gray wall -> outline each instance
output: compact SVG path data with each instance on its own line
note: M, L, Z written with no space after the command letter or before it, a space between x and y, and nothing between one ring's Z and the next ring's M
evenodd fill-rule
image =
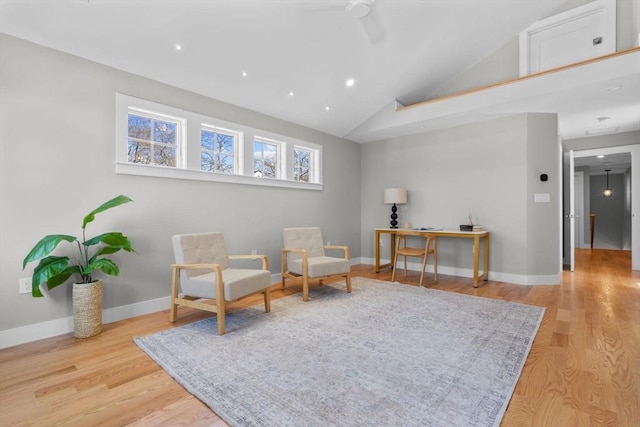
M326 240L351 246L352 257L360 257L360 145L214 100L4 35L0 35L0 207L0 330L71 316L70 286L59 287L40 300L18 292L18 278L30 276L33 265L21 272L22 260L32 246L46 234L61 233L79 235L83 217L106 200L120 193L130 196L134 202L101 214L88 227L93 234L111 230L124 231L131 239L138 254L116 254L115 260L121 269L121 277L104 277L104 309L164 297L169 294L170 264L174 261L169 239L173 234L203 231L224 231L230 254L256 250L269 256L272 273L279 273L282 227L321 225ZM324 191L315 191L120 175L114 173L115 147L115 92L122 93L244 124L322 145L324 156Z
M606 175L594 175L590 176L591 188L590 204L591 210L596 216L594 239L594 248L605 249L624 249L625 240L630 240L628 234L627 239L623 237L624 230L630 230L630 217L627 226L625 226L625 201L627 193L626 189L625 174L609 174L609 185L614 191L614 196L610 198L606 198L602 197L602 191L606 184Z
M362 149L362 252L364 257L373 257L375 248L373 228L389 226L390 208L381 201L384 188L399 186L408 189L408 203L399 207L399 224L407 222L414 227L431 226L447 228L456 228L467 221L467 214L472 213L476 222L491 230L490 270L506 277L519 277L553 275L560 272L559 243L559 159L557 133L557 117L553 114L524 114L475 124L365 144ZM444 239L439 242L439 266L472 268L468 242ZM551 203L533 203L534 193L550 193ZM551 179L545 183L539 182L540 173L547 173ZM388 258L388 247L383 246L383 254Z

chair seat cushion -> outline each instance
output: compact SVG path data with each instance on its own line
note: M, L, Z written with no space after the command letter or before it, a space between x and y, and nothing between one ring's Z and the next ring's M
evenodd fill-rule
M225 298L226 301L232 301L250 294L261 291L267 288L271 285L271 278L270 271L266 270L248 269L225 269L223 272L223 283ZM216 299L216 276L215 272L210 272L181 281L181 290L183 294L194 297Z
M308 276L314 278L333 275L344 274L350 272L350 263L348 259L324 256L318 257L308 257ZM288 267L290 272L300 275L302 275L302 259L288 261Z

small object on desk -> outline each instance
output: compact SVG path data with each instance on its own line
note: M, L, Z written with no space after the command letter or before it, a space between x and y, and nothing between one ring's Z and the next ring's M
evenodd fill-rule
M474 227L472 224L461 224L460 227L460 231L473 231Z

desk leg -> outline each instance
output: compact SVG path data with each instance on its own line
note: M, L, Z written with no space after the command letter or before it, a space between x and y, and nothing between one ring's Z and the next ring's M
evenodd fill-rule
M479 236L475 235L474 237L473 250L473 286L477 288L479 284L479 247Z
M490 237L488 233L487 235L484 236L484 272L483 270L484 276L484 281L488 281L488 274L489 268L488 270L489 258Z
M390 268L393 269L394 267L393 262L395 258L396 244L396 235L397 234L394 233L390 234L390 264L391 262Z
M380 233L377 229L375 232L375 272L378 273L380 272Z

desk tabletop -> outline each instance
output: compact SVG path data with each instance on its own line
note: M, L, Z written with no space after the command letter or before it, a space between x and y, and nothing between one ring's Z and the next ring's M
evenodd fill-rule
M484 235L489 234L489 230L465 231L458 230L454 229L427 229L423 230L410 228L409 230L422 231L426 233L432 233L438 235ZM396 232L399 230L402 230L402 228L398 228L394 229L390 228L375 228L375 231L391 233Z

